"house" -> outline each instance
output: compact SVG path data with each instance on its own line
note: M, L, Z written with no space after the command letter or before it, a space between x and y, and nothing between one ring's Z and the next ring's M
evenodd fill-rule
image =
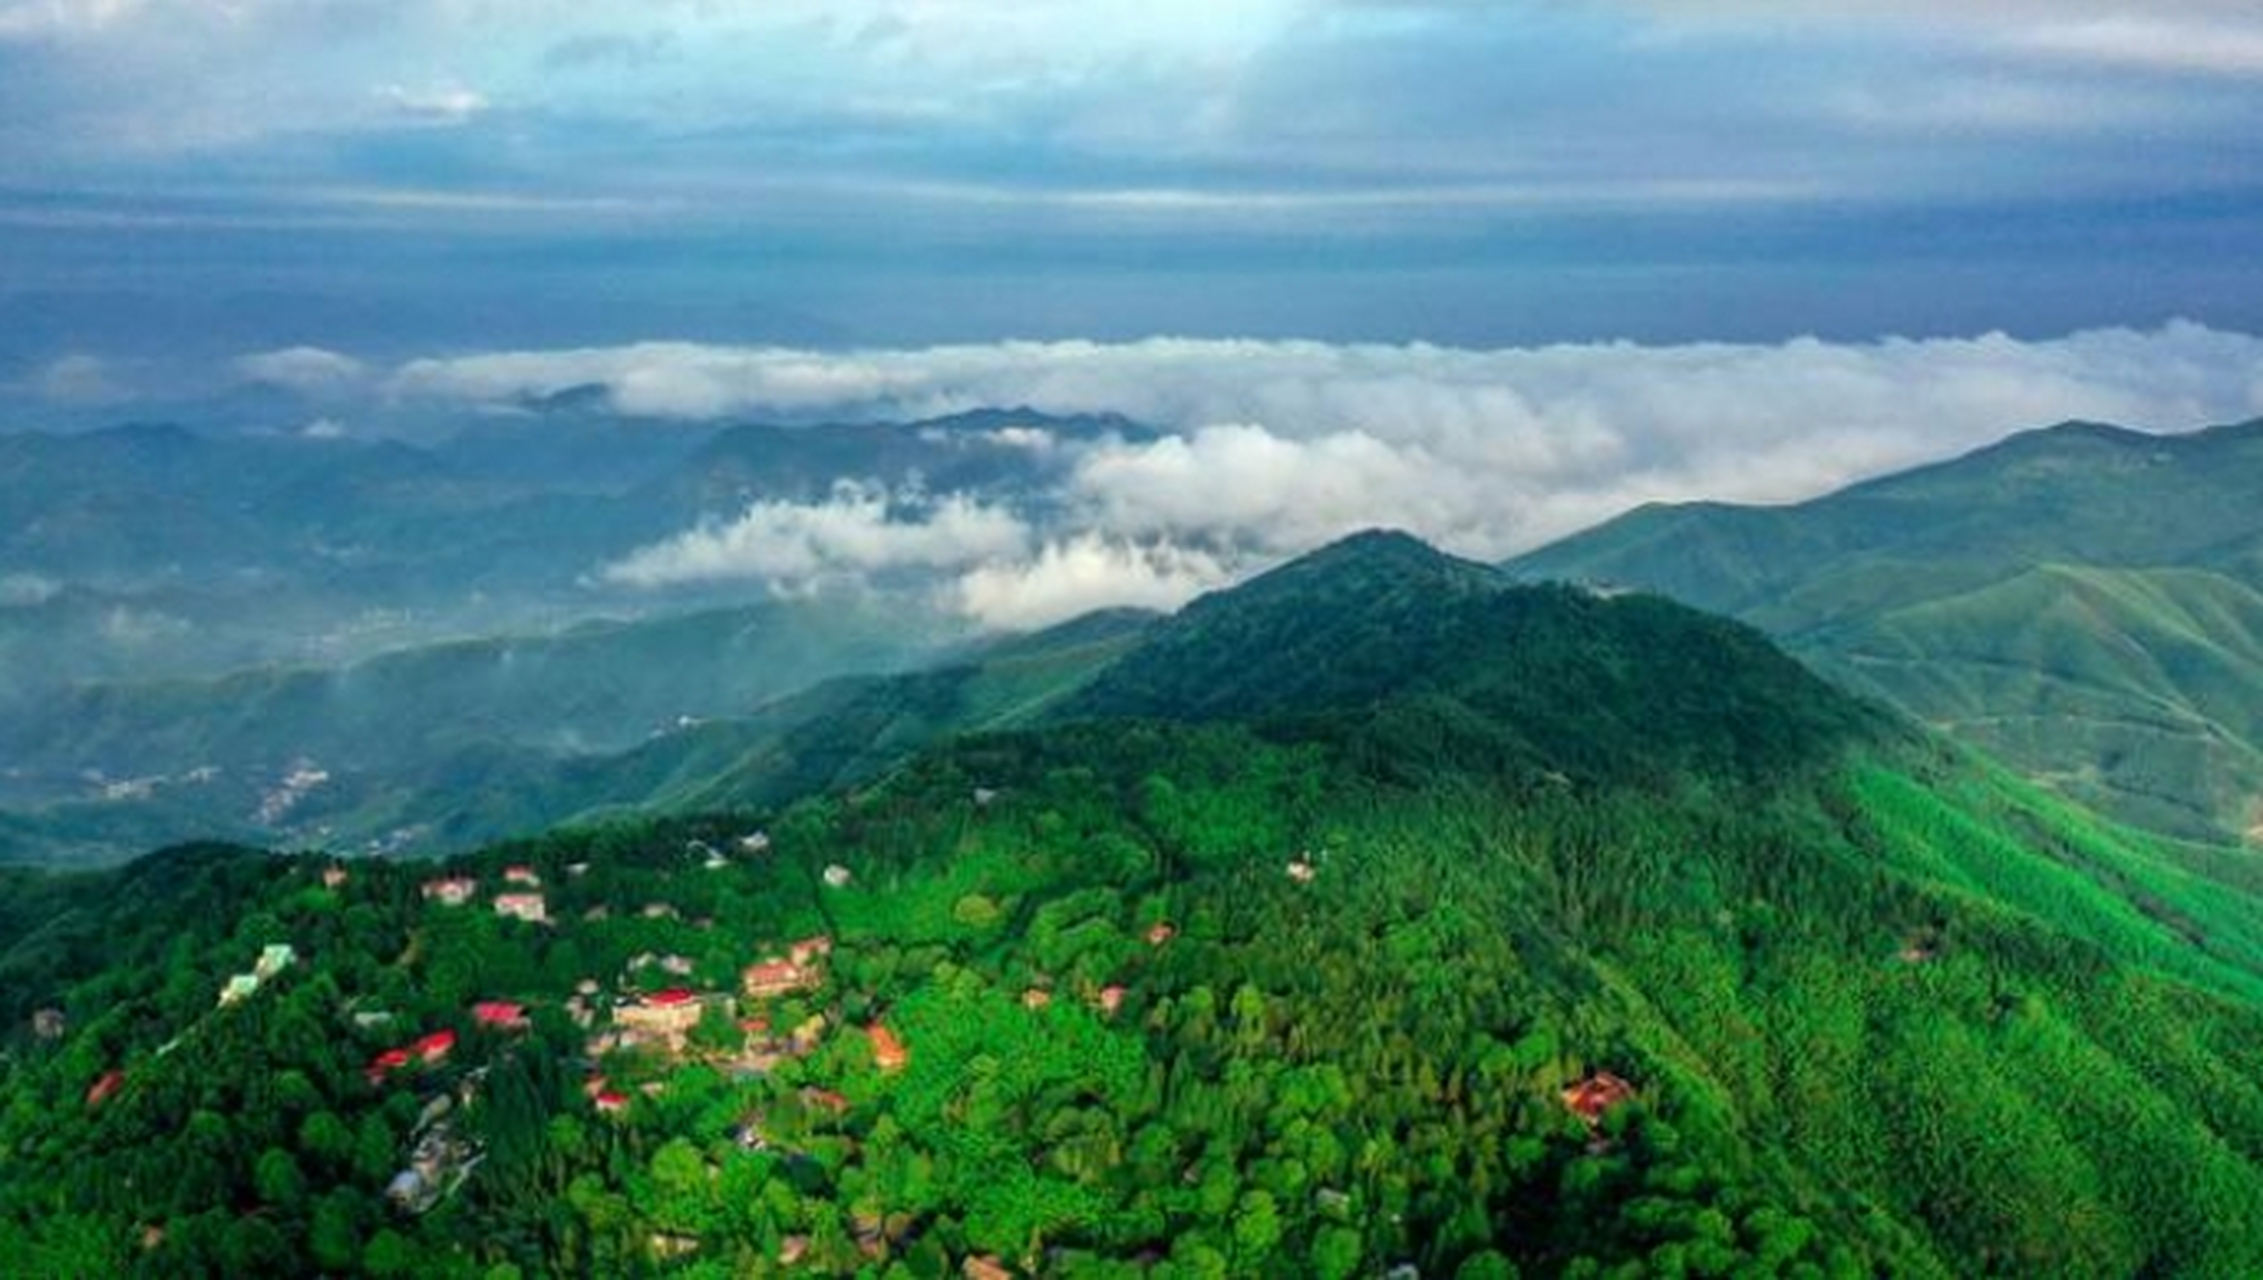
M1052 1001L1052 994L1043 988L1031 987L1023 992L1022 1001L1025 1008L1033 1011L1048 1007Z
M767 853L772 848L772 840L766 832L757 831L741 836L738 841L738 846L742 852L752 855Z
M822 874L823 882L829 887L838 889L847 887L853 881L853 873L845 866L837 863L827 865Z
M534 924L547 923L546 902L541 893L505 893L497 896L492 903L497 914L516 918Z
M1013 1273L994 1255L968 1256L962 1264L961 1273L963 1280L1013 1280Z
M401 1211L413 1214L420 1214L431 1207L439 1198L439 1188L414 1167L400 1170L387 1186L385 1196Z
M1171 941L1176 935L1177 930L1174 925L1166 921L1159 921L1148 929L1145 935L1146 942L1152 947L1159 947Z
M748 997L755 999L770 999L815 987L822 979L821 972L790 959L771 959L751 965L742 971L742 987Z
M259 990L260 980L256 975L248 973L232 975L220 991L218 1002L221 1007L231 1006L249 998Z
M846 1096L836 1091L820 1088L806 1087L800 1091L801 1100L808 1106L821 1108L836 1115L845 1114L850 1108L850 1101Z
M645 904L642 910L642 915L648 919L673 919L679 917L679 912L672 904L654 902Z
M875 1067L886 1074L902 1070L908 1063L908 1050L900 1038L889 1028L882 1024L875 1023L866 1028L872 1051Z
M570 877L579 878L587 874L591 866L589 862L583 861L567 864L566 871Z
M1290 879L1301 884L1311 884L1316 878L1317 872L1313 864L1305 858L1301 857L1289 862L1286 867L1286 873Z
M425 882L421 888L422 896L429 901L436 901L446 906L461 906L469 902L478 892L478 881L468 877L449 877Z
M1098 995L1098 1006L1104 1015L1111 1017L1118 1013L1127 994L1127 989L1121 985L1111 985L1101 989Z
M442 1030L428 1035L415 1042L411 1048L414 1056L429 1065L443 1060L449 1056L458 1041L454 1030Z
M335 890L342 888L350 878L348 870L342 865L333 864L325 868L322 873L322 881L326 889Z
M596 1111L601 1114L617 1115L626 1112L630 1101L628 1094L612 1090L601 1090L595 1096L593 1100Z
M808 966L829 955L833 949L833 939L828 935L815 935L795 942L789 945L788 957L794 964Z
M112 1069L105 1072L92 1083L85 1095L85 1105L90 1108L99 1106L113 1096L122 1088L125 1078L122 1070Z
M778 1262L781 1267L792 1267L802 1262L811 1249L811 1238L806 1235L789 1235L781 1240Z
M475 1004L473 1010L474 1019L481 1026L503 1030L520 1030L529 1026L524 1004L508 1001L482 1001Z
M365 1070L365 1075L372 1085L379 1084L392 1072L407 1066L412 1058L410 1051L404 1048L396 1048L382 1052L374 1058Z
M530 887L540 887L542 883L541 877L532 866L520 864L508 866L503 873L505 882L509 884Z
M50 1007L37 1010L33 1015L32 1024L35 1037L41 1040L50 1041L61 1038L67 1030L67 1019L65 1013L59 1009Z
M698 994L684 988L674 988L645 996L636 1002L616 1008L614 1016L617 1025L636 1035L625 1044L649 1036L662 1040L670 1053L680 1054L684 1050L686 1037L698 1025L705 1011L705 1003Z
M295 962L295 950L289 944L271 944L264 947L255 965L253 973L261 982L270 979Z
M1592 1128L1598 1125L1608 1110L1635 1097L1635 1090L1627 1081L1609 1072L1599 1072L1583 1080L1566 1087L1560 1092L1563 1104Z

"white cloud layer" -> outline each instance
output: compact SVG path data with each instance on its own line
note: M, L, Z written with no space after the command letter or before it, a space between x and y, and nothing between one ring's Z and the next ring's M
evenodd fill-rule
M1140 543L1087 532L1046 543L1033 558L989 563L967 570L945 594L948 602L977 623L995 630L1031 630L1104 608L1128 606L1160 610L1175 609L1202 592L1231 582L1239 574L1219 556L1165 542Z
M1502 557L1653 500L1787 501L1982 445L2010 431L2077 417L2166 430L2263 415L2263 340L2176 323L2156 331L2102 330L2042 342L1992 335L1969 339L1648 347L1614 343L1497 350L1160 339L1125 344L1023 343L844 353L671 344L414 361L392 378L398 394L482 403L600 384L622 412L662 417L917 418L985 406L1020 405L1055 413L1121 412L1171 433L1157 442L1105 442L1075 456L1063 501L1082 526L1118 536L1285 555L1367 524L1404 526L1471 556ZM708 531L669 561L750 563L803 536L771 527L784 513L758 509L744 532ZM852 526L892 528L868 494L848 506Z
M363 382L368 371L360 360L329 350L307 345L243 355L234 362L235 373L245 380L311 395L327 395L355 388Z
M1031 538L1029 529L1015 514L959 494L931 501L918 494L896 497L875 486L842 483L827 501L812 504L772 501L757 503L729 523L700 527L636 551L598 571L600 579L618 585L647 589L740 580L766 581L780 588L794 588L823 580L909 569L953 570L1022 553Z

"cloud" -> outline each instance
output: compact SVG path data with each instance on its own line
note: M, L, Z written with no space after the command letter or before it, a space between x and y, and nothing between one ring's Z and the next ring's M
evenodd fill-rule
M2081 417L2164 430L2263 415L2263 340L2182 323L2151 331L2104 330L2033 342L1996 334L1966 339L1649 346L1609 343L1497 349L1165 339L1128 343L1018 343L839 353L671 344L414 361L392 377L398 394L485 403L598 385L622 412L700 420L733 415L798 420L929 416L985 406L1021 405L1056 414L1120 412L1168 432L1160 441L1103 443L1073 455L1061 504L1092 530L1269 554L1297 550L1367 523L1407 526L1466 554L1491 557L1519 551L1649 500L1788 501L1984 444L2013 429Z
M130 397L131 391L118 377L110 362L90 354L76 353L57 358L38 373L33 384L37 393L50 402L62 405L99 405L117 403Z
M61 583L42 575L18 572L0 575L0 608L31 608L47 603L62 592Z
M310 395L329 395L356 388L362 384L368 373L367 367L358 359L318 347L298 346L239 357L233 364L234 372L244 380Z
M2235 19L2227 15L2195 18L2121 12L2092 17L2041 23L2018 33L2018 44L2037 53L2111 67L2163 73L2250 77L2263 76L2263 23L2252 12Z
M400 115L418 123L448 126L464 124L489 108L488 98L476 91L459 85L449 84L413 89L391 84L381 90L381 97Z
M981 565L963 574L946 592L947 602L981 625L998 630L1031 630L1104 608L1129 606L1163 610L1175 609L1200 593L1226 584L1238 576L1237 568L1209 553L1164 542L1138 543L1089 532L1046 543L1032 559Z
M643 590L728 581L764 581L779 589L792 589L818 582L904 570L951 570L1023 553L1030 540L1030 530L1017 515L959 494L932 500L920 494L892 494L877 485L842 482L824 503L759 502L728 523L705 525L635 551L597 571L600 581Z

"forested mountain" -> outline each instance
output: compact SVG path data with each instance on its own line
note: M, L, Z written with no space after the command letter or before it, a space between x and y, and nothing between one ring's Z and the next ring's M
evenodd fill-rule
M1886 698L2088 805L2173 833L2216 838L2263 832L2263 502L2263 421L2165 437L2080 422L2020 435L1960 459L1863 484L1811 502L1770 509L1700 503L1646 508L1511 562L1517 575L1641 587L1755 624L1838 681Z
M2246 859L2111 828L1807 674L1747 629L1654 598L1524 586L1392 535L1363 535L1148 626L1108 628L1005 729L940 742L865 783L729 816L566 829L432 865L188 846L76 878L18 874L1 909L0 1252L34 1274L771 1274L1172 1276L1561 1275L2255 1275L2263 1265L2263 875Z

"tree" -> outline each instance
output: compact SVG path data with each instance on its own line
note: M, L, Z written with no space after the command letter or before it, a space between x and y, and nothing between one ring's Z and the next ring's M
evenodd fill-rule
M254 1191L264 1203L286 1211L296 1209L303 1201L306 1189L305 1178L297 1163L288 1152L280 1148L270 1147L264 1151L254 1166Z
M1315 1237L1311 1253L1311 1261L1314 1273L1321 1280L1348 1280L1358 1271L1362 1256L1362 1243L1358 1232L1346 1226L1329 1226L1321 1229Z

